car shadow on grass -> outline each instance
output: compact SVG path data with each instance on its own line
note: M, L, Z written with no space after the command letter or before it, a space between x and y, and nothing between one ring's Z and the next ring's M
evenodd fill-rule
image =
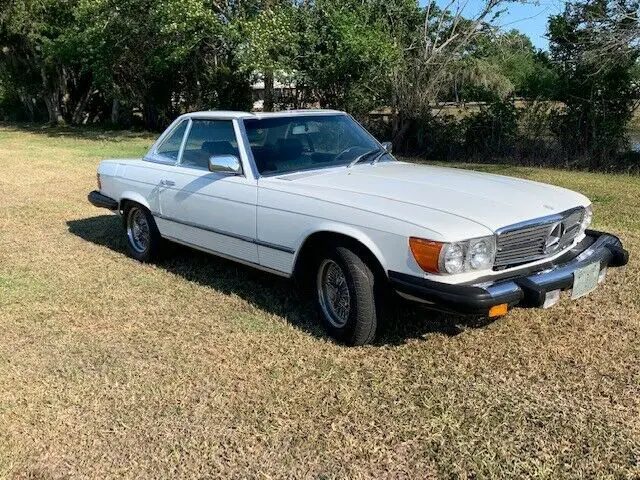
M156 262L156 266L190 281L226 294L235 294L263 311L280 316L296 327L318 338L328 338L321 325L321 320L308 296L300 293L292 281L174 243L167 242L163 258ZM457 335L463 331L458 317L426 309L415 304L398 299L393 302L388 321L383 325L375 343L379 345L400 345L411 339L423 339L429 334ZM126 247L121 219L114 215L102 215L88 218L67 221L69 232L85 240L126 255Z

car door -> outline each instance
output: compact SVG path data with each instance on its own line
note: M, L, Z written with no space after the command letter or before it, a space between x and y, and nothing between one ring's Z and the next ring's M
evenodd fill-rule
M146 201L153 215L160 211L160 191L162 184L162 179L167 176L167 171L173 167L177 161L179 152L189 123L188 119L176 122L161 137L156 144L145 156L143 162L122 162L118 171L120 194L134 192L142 196Z
M182 243L253 264L258 264L258 253L256 241L257 181L243 174L237 175L209 172L208 167L209 158L214 155L235 155L240 157L236 130L232 120L191 119L177 164L168 169L160 189L160 210L158 224L163 236Z

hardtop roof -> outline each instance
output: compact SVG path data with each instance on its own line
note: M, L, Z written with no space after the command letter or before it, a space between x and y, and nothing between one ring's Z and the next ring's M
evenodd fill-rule
M217 110L193 112L182 115L181 118L210 119L252 119L273 118L299 116L340 114L344 115L345 113L341 111L328 109L300 109L298 110L289 110L274 112L256 112L234 111L229 111Z

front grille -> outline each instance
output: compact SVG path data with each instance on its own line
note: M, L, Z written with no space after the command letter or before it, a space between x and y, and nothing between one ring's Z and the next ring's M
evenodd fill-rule
M493 270L499 270L542 259L556 254L571 245L580 231L580 227L584 214L584 208L579 208L517 225L500 229L497 233L497 252Z

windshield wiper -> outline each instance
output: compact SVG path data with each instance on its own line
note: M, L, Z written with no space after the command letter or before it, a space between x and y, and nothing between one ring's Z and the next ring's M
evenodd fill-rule
M363 160L370 155L376 153L380 149L374 149L369 151L368 151L358 156L347 165L347 168L350 168L356 164Z
M385 149L382 149L374 158L371 163L373 165L375 165L384 155L388 153L389 152Z

